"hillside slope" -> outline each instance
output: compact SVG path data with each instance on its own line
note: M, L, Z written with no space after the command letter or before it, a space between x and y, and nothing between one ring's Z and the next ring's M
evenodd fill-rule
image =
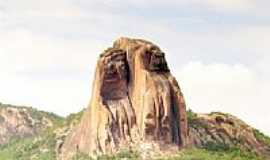
M189 148L183 150L177 154L172 155L154 154L146 149L143 151L134 151L124 150L116 155L105 155L98 158L103 160L108 159L142 159L142 158L174 160L236 160L268 160L270 142L270 138L249 126L242 121L231 115L222 113L198 114L189 111L188 115L190 135L192 144ZM1 104L1 109L0 116L5 117L5 121L0 123L1 127L5 129L5 124L7 124L5 131L6 134L0 134L0 139L5 139L6 144L0 147L0 160L56 160L58 149L68 133L80 120L83 111L79 113L70 115L70 116L64 119L61 118L52 114L25 107L16 107L9 105L5 105ZM91 159L85 155L79 154L73 159L78 160L86 160ZM12 114L7 114L9 110L13 110ZM17 128L15 124L19 124ZM9 132L11 136L7 136ZM31 121L26 119L32 119Z
M3 145L10 141L13 138L24 138L39 134L49 128L53 127L56 123L62 119L62 118L54 114L40 111L30 107L16 106L5 104L0 103L0 145Z
M260 155L264 155L270 158L270 139L266 136L236 117L229 114L222 113L218 112L214 112L209 114L198 114L188 111L190 135L191 139L191 143L198 148L217 149L221 148L226 150L237 147L238 148L249 152L253 152Z

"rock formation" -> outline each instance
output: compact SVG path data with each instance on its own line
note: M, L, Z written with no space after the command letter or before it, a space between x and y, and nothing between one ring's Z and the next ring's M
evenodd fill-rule
M15 138L20 138L31 137L40 133L53 126L54 121L57 117L53 115L50 115L44 112L38 111L34 109L27 107L19 107L0 103L0 146L6 144L11 140Z
M60 159L69 159L75 154L80 152L90 155L114 153L124 148L135 149L145 144L152 144L162 151L174 148L179 149L188 143L188 129L184 98L182 93L175 79L171 74L166 61L165 55L158 46L148 41L137 39L121 38L114 42L113 47L106 50L101 54L97 64L91 100L89 105L82 118L80 123L67 137L64 143L61 147Z
M258 135L258 131L248 125L244 122L237 118L231 115L217 112L209 114L195 114L191 120L189 117L190 142L196 147L202 148L206 148L213 147L217 149L223 147L221 148L228 147L238 147L244 150L255 152L260 155L265 155L270 157L270 148L269 144L265 143Z

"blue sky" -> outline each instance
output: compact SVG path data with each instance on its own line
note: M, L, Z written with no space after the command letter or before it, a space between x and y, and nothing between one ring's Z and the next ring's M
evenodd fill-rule
M185 95L188 107L198 112L224 111L236 115L253 126L270 134L270 125L268 116L270 115L268 96L270 88L270 76L269 72L270 64L270 19L269 2L265 0L196 0L150 0L146 1L140 0L107 0L103 1L93 0L48 0L44 1L38 0L0 0L0 102L22 105L30 105L62 115L78 111L85 107L90 99L93 74L98 55L106 48L112 45L113 41L121 36L125 36L148 39L159 45L165 52L172 72L177 78Z

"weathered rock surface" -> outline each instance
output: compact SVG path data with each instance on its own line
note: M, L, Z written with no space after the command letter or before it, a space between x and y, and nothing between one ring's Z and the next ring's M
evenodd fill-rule
M6 144L7 143L13 138L22 138L32 136L36 134L40 133L48 128L53 126L54 122L52 116L48 116L50 115L44 112L38 111L37 111L28 107L17 107L9 105L1 104L0 102L0 145Z
M80 152L91 155L114 153L122 149L136 149L146 145L155 146L159 151L178 150L188 143L188 132L186 112L186 108L183 95L175 79L171 74L167 65L164 54L159 47L152 43L147 41L138 39L121 38L114 42L113 47L106 50L100 57L97 64L91 100L89 105L82 118L80 123L67 137L64 143L59 150L61 151L59 159L69 159L75 154Z
M255 134L258 131L251 127L239 119L231 115L217 112L209 114L195 114L193 118L189 122L189 128L190 132L191 142L195 147L200 147L204 148L213 147L217 148L222 147L232 147L236 146L241 148L241 149L250 151L255 152L262 155L266 155L270 157L270 144L265 143L262 138Z

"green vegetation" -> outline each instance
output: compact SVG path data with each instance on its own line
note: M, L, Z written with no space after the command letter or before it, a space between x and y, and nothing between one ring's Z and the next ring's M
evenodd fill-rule
M55 135L50 131L47 132L41 135L35 137L19 139L14 139L8 144L0 148L0 160L51 160L56 160L55 145L56 144Z
M6 146L3 150L1 148L0 155L0 160L27 160L31 159L36 160L56 160L56 155L54 150L55 144L53 135L49 135L51 136L46 136L38 140L30 138L30 139L19 140L13 141L10 145ZM166 157L155 158L158 160L266 160L260 157L253 153L249 152L242 151L237 148L227 149L225 150L216 148L208 149L198 149L193 148L187 149L182 151L175 155L165 156ZM97 157L98 160L120 160L124 159L135 160L140 160L138 153L134 153L126 151L124 151L114 155L105 155ZM72 160L92 160L90 157L84 154L77 154Z
M85 110L84 108L83 110L77 113L70 114L68 117L66 117L64 125L69 126L70 125L79 123L79 121L80 121Z
M188 123L191 124L192 124L193 121L197 118L197 114L192 111L190 108L188 111L187 109L187 115Z
M189 127L196 128L208 128L208 124L206 124L199 120L198 115L195 113L190 109L188 110L187 111L187 115L188 123Z
M262 142L270 147L270 137L267 136L258 130L256 129L254 129L253 132L256 138Z
M201 124L199 123L197 118L197 114L195 113L190 109L188 111L187 109L187 113L188 125L191 127L197 128L195 127Z
M122 159L131 160L140 160L139 154L136 152L132 152L125 150L122 151L115 155L103 155L96 158L98 160L124 160ZM81 153L76 155L73 158L73 160L92 160L94 159L84 154Z
M43 130L43 125L38 123L32 127L37 128L41 128L41 133L36 134L31 137L27 136L23 138L19 137L15 137L11 139L9 143L4 145L0 146L0 160L55 160L56 158L55 148L56 144L56 140L54 131L65 123L65 119L52 113L42 111L38 111L38 110L31 107L16 106L5 104L0 103L0 110L8 108L17 108L21 115L25 116L29 116L37 122L41 122L45 118L52 122L52 126L47 129Z
M255 154L248 152L240 151L242 150L238 149L237 148L226 151L210 151L206 149L198 149L192 148L194 149L187 149L174 156L173 156L166 158L161 158L158 160L264 160L263 158L258 156Z
M76 114L72 114L66 118L62 118L50 113L42 112L32 109L28 108L32 115L37 119L41 118L45 116L53 120L54 125L50 128L38 135L32 137L24 138L16 138L11 140L9 144L0 147L0 160L56 160L56 139L55 130L60 128L69 126L77 124L80 120L84 112L82 111ZM259 156L252 152L242 150L237 147L233 147L222 143L221 144L211 143L210 142L202 148L192 148L186 149L182 151L177 154L172 155L168 155L161 157L156 158L156 160L268 160L264 158ZM140 160L141 158L137 152L123 151L115 155L105 155L97 157L98 160ZM188 117L188 122L190 126L197 127L205 127L206 124L202 124L198 118L197 114L188 109L187 115ZM267 144L270 144L270 138L266 136L257 130L254 130L254 135L261 141ZM92 160L89 156L80 153L74 156L73 160Z
M0 111L1 109L10 108L14 108L18 109L21 113L22 115L27 112L31 117L31 118L35 120L40 121L45 117L49 119L53 122L53 125L58 125L62 124L65 120L64 118L57 115L53 113L42 111L40 111L32 107L20 106L15 106L13 105L0 103Z
M204 144L204 149L208 150L209 151L217 152L224 151L229 151L235 149L235 147L232 148L230 145L223 143L217 143L211 142L207 142L205 146Z
M249 152L244 152L237 148L232 148L228 150L218 149L215 151L213 150L203 149L189 148L191 149L186 149L174 155L169 155L157 158L154 159L157 160L265 160L264 158L260 157L253 153ZM121 160L125 159L134 160L139 160L141 159L137 153L127 152L120 153L114 156L103 156L97 157L97 160ZM75 160L92 160L91 158L86 155L82 154L78 154L72 159Z

